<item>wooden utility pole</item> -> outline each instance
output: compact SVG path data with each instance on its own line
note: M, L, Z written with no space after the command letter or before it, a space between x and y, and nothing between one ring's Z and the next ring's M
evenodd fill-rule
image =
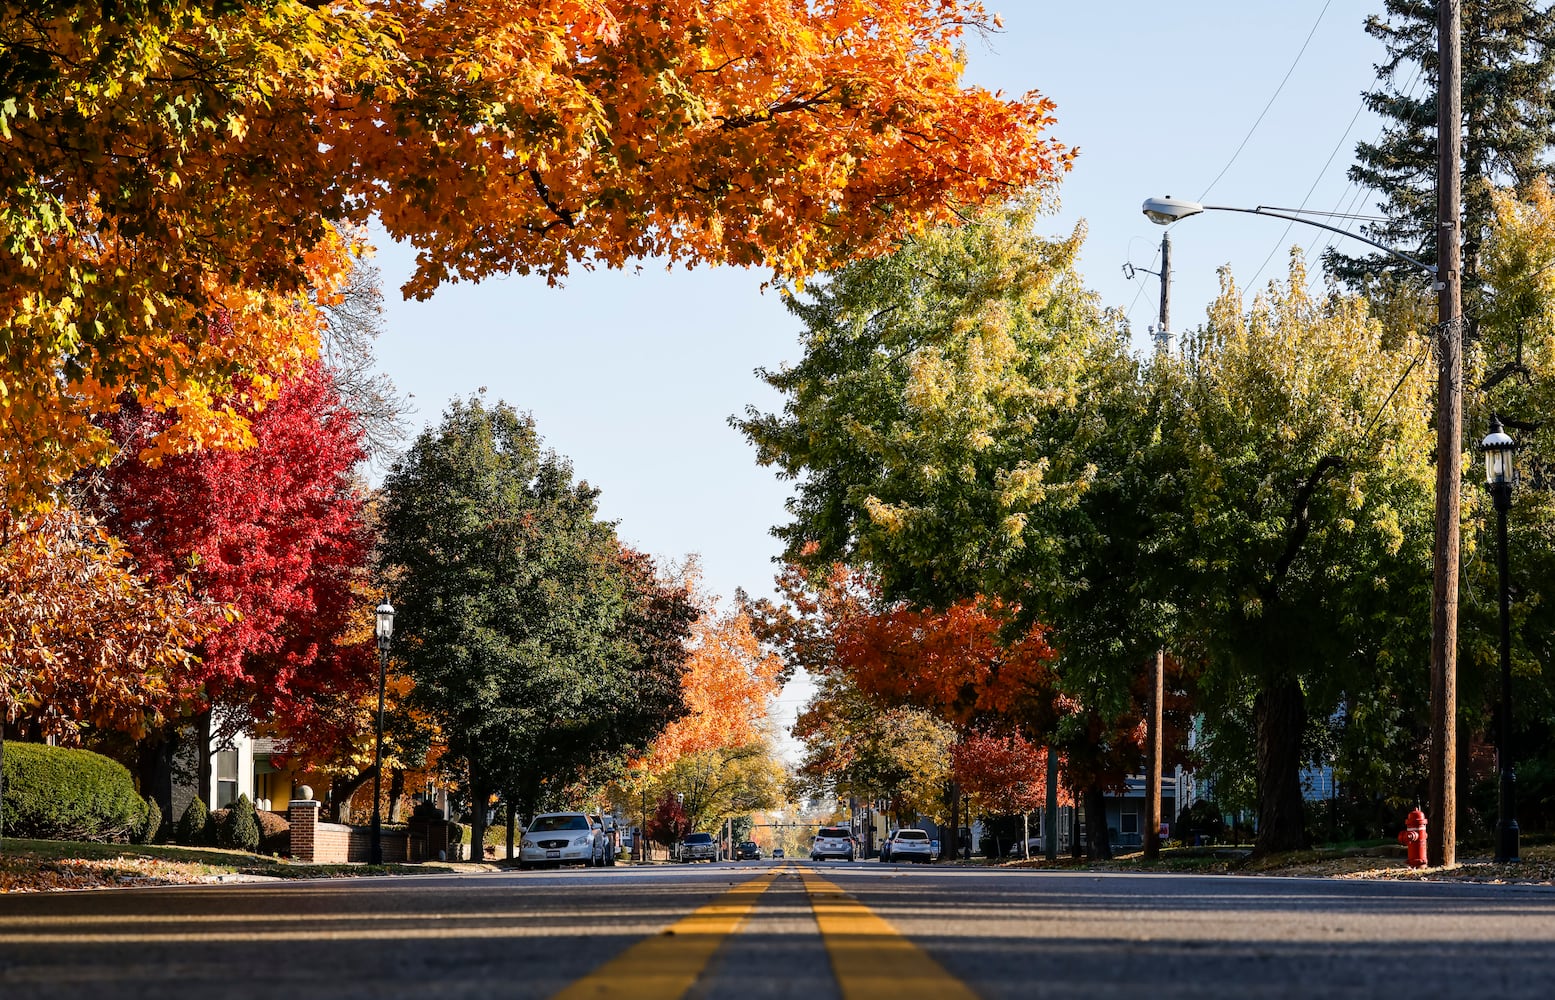
M1461 217L1461 23L1460 0L1438 0L1438 64L1437 289L1439 297L1438 356L1437 455L1431 691L1432 746L1430 756L1429 821L1431 826L1428 859L1432 866L1455 865L1456 835L1456 666L1460 538L1462 382Z
M1146 860L1158 858L1160 847L1161 805L1163 750L1162 732L1164 683L1164 647L1157 650L1152 672L1150 708L1147 723L1146 827L1143 839L1143 853ZM1170 251L1169 234L1163 233L1161 248L1161 290L1157 339L1158 355L1169 351Z
M1046 750L1046 790L1043 832L1045 858L1050 861L1057 860L1059 848L1059 835L1058 826L1060 817L1058 784L1059 776L1057 748L1050 744Z
M1150 714L1147 721L1148 764L1147 785L1147 820L1143 843L1143 851L1145 859L1155 859L1159 855L1161 822L1163 741L1162 734L1164 683L1164 648L1158 648L1154 663Z

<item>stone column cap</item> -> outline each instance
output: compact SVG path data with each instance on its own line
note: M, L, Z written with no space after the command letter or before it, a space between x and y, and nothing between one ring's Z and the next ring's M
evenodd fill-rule
M301 807L310 807L316 810L322 805L318 800L308 799L291 799L288 804L289 809Z

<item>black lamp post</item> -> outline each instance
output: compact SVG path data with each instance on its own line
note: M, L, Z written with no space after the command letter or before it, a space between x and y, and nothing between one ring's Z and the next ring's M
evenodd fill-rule
M382 748L385 717L386 666L393 629L395 609L386 602L376 608L375 635L380 655L380 679L376 728L372 823L370 847L370 863L376 865L383 864L383 855L381 833L381 804Z
M648 861L647 852L647 839L646 828L648 819L647 804L649 770L645 764L632 770L632 776L640 785L641 809L641 823L635 843L639 861L644 862Z
M1489 434L1482 442L1486 468L1486 480L1497 514L1500 638L1501 693L1497 727L1497 756L1499 775L1498 817L1495 862L1510 863L1519 861L1519 830L1515 815L1515 778L1511 740L1512 719L1510 651L1510 628L1507 520L1515 478L1514 460L1515 442L1504 432L1499 417L1492 415Z

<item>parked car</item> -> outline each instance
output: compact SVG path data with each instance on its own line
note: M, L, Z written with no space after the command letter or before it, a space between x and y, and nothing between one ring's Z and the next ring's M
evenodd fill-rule
M747 841L739 844L736 850L736 860L762 860L762 854L758 845L753 841Z
M520 844L519 867L525 869L538 865L580 864L590 866L603 863L604 852L602 831L585 813L550 813L537 815L525 830Z
M680 861L686 863L702 860L713 862L718 861L718 845L712 834L706 833L690 833L681 844Z
M852 862L855 857L854 844L849 830L841 827L821 827L813 839L810 855L811 860L818 861L830 858L839 858Z
M597 849L595 864L601 866L614 866L618 852L617 837L617 830L614 817L609 815L592 815L590 820L596 831Z
M910 861L926 863L932 860L932 851L930 839L925 831L918 829L900 829L889 839L889 860L893 862Z

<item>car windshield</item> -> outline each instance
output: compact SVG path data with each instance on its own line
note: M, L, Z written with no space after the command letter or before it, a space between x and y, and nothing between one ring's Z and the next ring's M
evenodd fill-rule
M532 833L541 833L591 829L588 819L582 815L551 815L536 817L527 832Z
M742 842L741 846L745 848L755 848L757 845L753 841Z
M835 839L847 839L850 835L849 831L844 828L821 828L817 836L822 838Z
M685 839L685 843L690 844L699 844L710 843L712 840L712 835L707 833L694 833L689 835Z
M897 833L897 839L902 840L916 840L921 841L929 839L925 832L920 830L902 830Z

